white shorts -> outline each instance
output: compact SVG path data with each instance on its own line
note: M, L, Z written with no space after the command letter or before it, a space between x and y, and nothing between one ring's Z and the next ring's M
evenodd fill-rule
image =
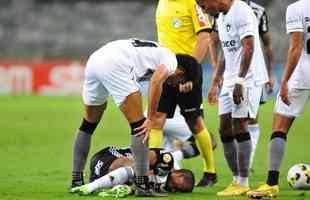
M297 117L303 114L303 113L308 102L310 98L310 89L298 89L290 88L289 91L289 99L291 103L290 105L286 105L278 94L274 110L274 112L285 116L288 117Z
M223 87L221 91L221 93L219 97L219 115L228 114L228 113L232 113L232 118L256 118L259 107L262 94L262 87L264 86L255 86L251 87L248 87L244 88L244 94L243 92L244 100L238 105L234 104L233 99L233 88Z
M123 103L127 96L135 92L139 91L140 86L137 82L133 71L130 66L125 64L118 60L116 61L117 58L114 58L112 53L107 52L98 54L94 53L89 59L86 66L85 73L85 78L83 88L83 100L86 105L100 105L104 104L107 100L108 96L111 95L118 106L119 106Z

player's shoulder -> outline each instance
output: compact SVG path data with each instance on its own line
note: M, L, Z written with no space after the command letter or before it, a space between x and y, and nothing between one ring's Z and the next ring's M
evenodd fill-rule
M235 20L240 21L240 20L242 21L246 19L250 18L254 16L254 13L252 9L246 2L239 0L237 0L236 3L234 10L234 16Z
M251 10L252 9L249 4L243 1L239 0L236 1L237 7L239 9L244 9L249 10L250 9Z
M301 0L297 1L288 5L287 8L287 12L290 13L297 13L305 6L305 2L304 0Z
M251 7L245 2L240 0L236 0L233 6L234 17L235 17L239 16L244 18L246 16L252 13L253 13L253 11Z

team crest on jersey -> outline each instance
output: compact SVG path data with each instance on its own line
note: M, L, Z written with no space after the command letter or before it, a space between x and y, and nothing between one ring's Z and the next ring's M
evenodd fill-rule
M182 22L180 18L176 17L174 17L172 21L172 26L175 28L180 28L182 24Z
M232 25L228 24L226 26L226 31L229 32L231 31L231 26Z
M100 174L100 170L102 167L104 163L100 160L99 159L95 167L95 173L98 177Z

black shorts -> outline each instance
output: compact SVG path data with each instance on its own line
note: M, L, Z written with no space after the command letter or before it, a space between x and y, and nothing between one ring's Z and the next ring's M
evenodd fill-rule
M163 89L161 97L159 103L157 111L162 112L167 114L167 118L172 118L174 115L175 109L178 104L181 110L181 114L186 118L188 114L195 115L198 117L203 115L202 104L203 99L202 94L202 79L201 81L193 86L193 90L191 92L187 93L180 93L178 87L172 87L166 83L163 85Z
M91 182L109 173L109 169L113 162L117 159L124 156L125 157L131 156L131 150L128 148L123 148L123 149L112 146L103 149L98 152L91 158L90 165L90 175L89 182Z

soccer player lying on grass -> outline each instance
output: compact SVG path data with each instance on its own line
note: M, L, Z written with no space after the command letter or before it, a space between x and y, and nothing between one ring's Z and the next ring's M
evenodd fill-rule
M107 102L108 96L112 96L115 102L126 118L131 128L131 148L133 152L135 171L135 175L134 182L136 186L136 196L154 196L159 195L152 191L149 186L148 175L149 164L147 139L149 131L153 126L160 96L161 96L163 83L168 80L171 85L179 86L180 81L187 80L191 81L195 83L201 72L201 66L194 63L195 59L187 55L174 54L168 49L160 46L154 42L135 39L128 39L126 40L118 40L107 44L93 53L88 60L85 70L85 77L83 89L83 97L85 109L85 114L81 125L77 132L77 134L73 148L73 158L72 181L71 187L75 187L84 184L83 177L83 173L91 142L91 138L107 106ZM148 99L148 113L146 119L143 113L142 102L139 80L150 80Z
M130 148L119 148L111 146L112 147L107 147L98 152L92 157L90 167L90 183L82 186L77 187L72 189L71 192L80 194L81 195L89 195L102 189L111 188L117 185L126 184L131 185L134 177L134 168L133 155ZM155 191L160 192L192 192L195 180L192 172L186 169L174 170L173 167L173 153L151 150L149 151L150 167L149 173L150 177L150 183Z

